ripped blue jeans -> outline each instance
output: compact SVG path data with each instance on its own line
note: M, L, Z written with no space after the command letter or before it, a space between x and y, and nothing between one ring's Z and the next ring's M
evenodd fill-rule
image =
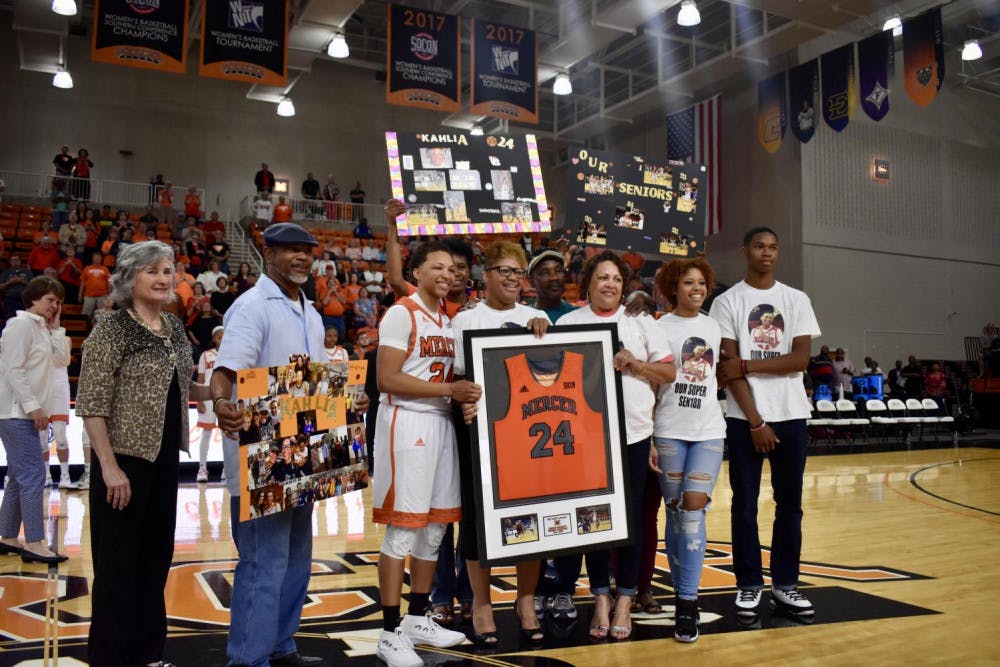
M699 586L706 547L705 513L710 505L711 495L720 469L723 456L723 439L694 442L656 437L653 442L659 455L658 466L662 472L659 476L660 486L667 506L666 547L674 588L679 598L687 600L697 600ZM683 494L688 492L703 493L709 497L709 501L703 509L684 509Z

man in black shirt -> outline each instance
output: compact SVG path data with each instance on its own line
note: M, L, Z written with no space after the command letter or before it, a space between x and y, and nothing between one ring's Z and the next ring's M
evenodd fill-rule
M310 200L320 200L320 184L314 177L313 172L308 172L306 179L301 186L301 191L303 198ZM318 207L314 205L307 205L307 216L311 218L316 217L322 210L322 206Z
M68 146L61 146L61 152L54 157L53 161L57 175L65 177L71 177L73 168L76 163L76 158L70 155Z

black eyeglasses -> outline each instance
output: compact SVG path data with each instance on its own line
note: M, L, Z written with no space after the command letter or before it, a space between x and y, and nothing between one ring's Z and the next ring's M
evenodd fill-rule
M523 269L518 269L507 266L495 266L484 269L487 271L497 271L500 276L504 279L508 279L514 277L521 280L527 276L527 271Z

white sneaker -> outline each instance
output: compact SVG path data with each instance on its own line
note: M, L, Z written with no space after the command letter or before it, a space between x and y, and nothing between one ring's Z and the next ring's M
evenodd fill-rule
M208 482L208 472L206 468L199 468L196 479L198 483Z
M400 627L391 632L384 629L380 632L376 655L391 667L418 667L424 664L422 660L415 651L412 643Z
M81 490L88 490L90 486L90 477L89 472L84 472L81 476L76 483L77 488Z
M225 483L226 481L226 475L224 469L221 474L220 482Z
M814 614L814 609L810 601L796 589L785 590L772 588L771 595L771 602L773 606L784 608L790 613L801 615L809 615Z
M67 475L66 477L61 477L58 483L58 489L74 490L78 490L80 488L78 484L71 481Z
M435 621L433 616L416 616L408 614L403 617L399 627L414 645L427 645L440 648L456 646L466 641L466 636L460 632L449 630L441 626Z
M546 596L535 594L533 598L534 611L538 620L544 619L548 606Z
M737 614L755 614L760 604L762 597L762 591L759 589L739 589L736 597L735 604L737 610Z

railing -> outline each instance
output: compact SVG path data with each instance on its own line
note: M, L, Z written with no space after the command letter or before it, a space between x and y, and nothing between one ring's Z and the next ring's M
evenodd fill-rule
M256 246L248 236L243 226L240 221L231 219L227 209L226 224L227 236L231 234L238 241L238 245L244 254L244 261L250 264L252 269L256 269L257 275L263 275L264 271L264 262Z
M292 210L292 219L299 224L314 225L318 223L348 223L355 226L363 217L367 219L368 225L374 229L385 227L384 216L384 208L382 204L353 204L348 202L293 198L282 195ZM244 197L240 203L241 218L255 218L253 205L257 198L257 194ZM279 195L272 194L270 198L272 209L278 205Z
M5 196L17 196L50 199L54 182L59 179L65 182L67 191L74 199L109 205L141 207L151 204L159 207L159 197L160 185L155 188L149 183L134 182L109 179L85 179L59 175L9 170L0 170L0 177L5 183ZM175 186L171 208L182 211L187 187ZM198 193L201 198L203 212L205 208L205 189L199 189Z

